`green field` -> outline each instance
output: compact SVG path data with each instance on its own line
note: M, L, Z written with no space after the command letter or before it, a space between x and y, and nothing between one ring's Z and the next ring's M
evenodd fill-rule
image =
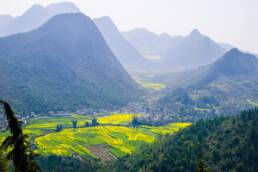
M148 82L141 80L136 80L138 84L139 84L145 88L148 89L159 91L163 90L166 86L165 84L159 83Z
M98 120L101 126L88 127L84 127L85 122L89 122L92 117L88 117L80 115L71 115L71 117L34 119L30 120L28 125L24 127L24 132L31 136L36 147L37 147L36 151L42 155L45 156L53 154L63 156L70 156L74 155L87 156L89 155L103 160L110 158L120 157L138 150L145 143L153 143L157 137L163 134L171 134L182 128L189 126L191 123L172 123L165 126L154 127L152 126L138 126L137 128L129 127L129 125L134 116L131 114L114 114L109 116L99 117ZM74 129L73 130L71 120L75 119L78 121L78 128ZM55 129L58 124L61 124L66 128L59 132L56 132ZM0 133L0 139L3 140L7 133Z

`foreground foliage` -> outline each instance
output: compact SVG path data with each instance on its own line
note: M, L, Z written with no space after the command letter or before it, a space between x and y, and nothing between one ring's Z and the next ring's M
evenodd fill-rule
M9 104L3 101L0 101L1 104L3 104L6 118L7 118L8 123L8 127L10 128L11 135L6 138L2 143L0 152L7 152L6 158L10 161L11 159L16 172L34 172L39 170L39 168L34 158L36 155L31 149L30 143L29 142L28 135L24 134L23 133L22 129L19 122L15 116ZM4 166L2 170L6 169ZM3 162L1 165L5 166L4 165ZM2 156L1 159L3 159Z
M223 118L206 121L199 121L194 125L183 130L178 133L173 137L169 136L150 146L146 146L142 151L131 156L123 157L113 164L113 171L129 171L133 172L140 171L156 172L160 171L165 172L167 171L176 172L196 171L198 169L204 171L218 172L221 171L253 172L258 171L258 167L255 162L258 162L258 109L243 112L240 116L228 118Z
M42 172L69 172L73 171L80 172L96 172L100 170L100 166L96 160L92 159L85 159L81 160L77 158L61 156L51 155L49 156L42 156L38 158L37 159L42 170Z

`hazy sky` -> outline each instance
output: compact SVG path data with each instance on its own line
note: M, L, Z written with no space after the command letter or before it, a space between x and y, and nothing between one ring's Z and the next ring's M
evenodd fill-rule
M107 15L111 17L119 29L123 31L138 27L144 27L154 32L159 33L166 32L172 35L187 35L194 28L198 28L203 33L208 35L216 41L229 43L245 50L256 52L258 53L258 0L66 0L74 3L87 15L93 18ZM0 13L5 14L20 15L33 4L41 4L46 5L53 2L61 2L64 0L0 0Z

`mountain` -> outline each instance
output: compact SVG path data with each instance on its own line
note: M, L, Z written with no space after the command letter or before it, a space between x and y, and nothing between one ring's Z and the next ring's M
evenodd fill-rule
M220 58L211 64L198 69L180 73L168 74L160 76L154 79L155 82L167 81L167 88L157 103L153 106L161 108L167 113L177 114L189 116L190 115L189 119L193 117L196 118L201 118L219 115L229 115L237 112L238 111L258 105L258 60L255 56L248 53L244 53L235 48L226 53ZM181 98L175 99L179 94Z
M149 31L147 29L143 28L138 28L136 29L122 33L124 37L140 51L145 57L150 58L159 59L163 57L163 55L165 55L169 49L174 48L184 40L184 36L171 36L168 34L164 33L159 35Z
M167 70L170 71L180 71L188 69L193 69L203 65L206 65L211 63L220 57L225 53L225 50L221 48L218 44L208 37L203 35L196 29L192 31L190 35L185 38L178 46L174 47L171 48L165 56L164 54L164 66L166 66Z
M49 16L54 16L59 14L70 13L80 13L80 9L72 3L68 2L64 2L60 3L55 3L49 4L46 8L47 12L51 15Z
M104 39L91 19L79 13L75 14L64 14L55 16L42 26L37 29L30 32L14 35L0 39L0 57L1 61L0 66L0 97L14 104L15 109L20 112L40 112L64 110L72 110L89 107L94 108L110 108L124 105L128 102L136 97L138 90L135 83L116 59L112 52L107 45Z
M207 71L205 76L198 82L201 83L209 83L215 80L223 77L238 76L258 76L258 59L253 55L247 53L243 53L238 50L238 49L234 48L229 51L221 58L209 66L209 68Z
M163 82L167 84L171 87L186 87L195 84L195 85L202 84L206 83L207 84L218 79L226 77L243 76L252 76L254 77L258 75L258 59L253 55L248 53L244 53L237 49L233 48L226 53L220 58L214 62L212 64L200 67L196 69L182 72L174 73L170 73L157 76L152 80L155 82Z
M7 22L12 19L12 16L8 15L0 15L0 24L2 24L6 22Z
M140 71L146 69L143 69L148 62L136 49L136 48L123 37L113 22L109 17L101 17L93 20L104 37L107 43L120 62L122 63L124 67L130 70L135 70Z
M208 71L209 66L203 66L196 69L183 71L184 72L177 72L167 73L155 76L152 78L150 79L154 82L159 83L164 83L168 89L173 88L184 88L189 86L195 83L200 80L203 76L205 76L207 69Z
M138 152L132 155L117 160L110 171L143 171L154 172L158 171L167 172L182 172L205 171L217 172L222 171L244 171L253 172L258 171L258 167L256 163L258 160L258 109L254 109L249 111L245 111L236 117L216 119L205 121L200 121L188 128L182 130L176 134L159 140L154 144L150 146L146 145Z
M34 5L26 11L23 15L16 17L7 16L5 15L0 17L0 37L2 37L18 33L21 33L30 31L40 26L46 22L46 21L52 17L57 14L68 13L77 13L81 11L71 3L54 3L56 4L51 4L46 7L44 7L40 5ZM5 18L6 22L1 22L2 20L1 18Z
M229 50L234 48L235 47L231 45L226 43L220 43L222 42L218 43L218 45L226 51L230 51Z
M7 22L8 23L11 19L12 21L13 17L9 15L0 15L0 36L5 32L5 28L3 28L4 24L5 26Z

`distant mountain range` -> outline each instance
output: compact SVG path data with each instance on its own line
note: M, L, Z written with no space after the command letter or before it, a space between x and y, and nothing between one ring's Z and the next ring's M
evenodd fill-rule
M42 26L35 30L26 33L18 34L0 39L0 57L1 61L0 66L0 97L13 103L16 110L20 112L40 112L64 110L71 110L88 107L95 108L109 108L124 105L129 101L134 99L138 93L138 88L134 82L117 60L108 46L92 20L82 14L78 13L76 14L64 14L55 16Z
M172 105L181 104L185 109L184 113L195 113L199 115L203 113L214 113L215 110L220 115L223 113L227 115L231 114L231 113L258 105L258 60L255 56L248 53L244 53L236 49L231 49L220 58L211 64L195 70L192 70L180 73L167 74L154 78L155 82L167 82L167 88L163 96L157 106L169 110L176 111ZM181 99L174 100L175 95L181 95ZM180 87L181 91L175 89ZM199 109L206 109L203 111Z
M140 51L146 58L155 59L161 59L167 52L169 49L174 48L178 45L184 40L184 36L171 36L168 34L164 33L159 35L147 30L148 29L142 28L138 28L124 33L122 33L124 37Z
M167 65L168 71L170 67L171 69L180 71L188 69L194 69L200 66L209 64L211 63L220 57L225 53L225 50L218 45L218 44L208 37L203 35L197 30L195 30L197 29L193 30L189 36L188 36L176 47L171 48L164 56L163 60L165 65Z
M134 71L141 71L145 69L143 68L147 68L148 60L143 57L135 47L122 36L120 32L111 19L112 18L106 17L101 17L93 20L104 37L107 43L110 47L113 52L126 69Z
M12 19L12 16L8 15L0 15L0 24L2 24Z
M17 17L13 17L8 15L1 15L0 18L0 37L2 37L18 33L27 32L32 30L40 26L46 22L49 19L54 16L58 14L69 13L78 13L81 11L72 3L65 2L61 3L55 3L51 4L46 7L44 7L40 5L34 5L30 8L22 15Z
M129 71L133 73L135 72L139 73L162 73L180 71L197 68L197 67L211 63L232 47L231 45L223 43L217 43L208 37L201 34L198 30L194 30L189 36L171 36L165 33L159 35L151 32L146 29L135 29L131 31L121 33L109 17L103 17L93 20L104 37L106 42L122 65ZM80 13L80 9L72 3L65 2L63 3L55 3L44 7L40 5L34 5L22 15L17 17L13 17L8 15L0 15L0 37L4 37L12 34L28 32L39 27L52 17L58 14L69 13Z
M214 81L223 77L240 76L250 76L257 77L258 79L258 59L253 55L247 53L243 53L241 52L237 49L231 49L230 51L226 53L223 57L217 60L217 61L210 65L204 77L199 81L197 82L204 84L208 84Z
M228 51L233 48L235 48L231 45L226 43L223 43L219 42L218 45L226 51Z
M72 3L65 2L61 3L54 3L44 7L40 5L34 5L30 8L22 15L17 17L13 17L8 15L4 15L0 16L0 37L2 37L15 34L20 33L28 32L39 27L52 17L59 14L68 13L80 13L80 10ZM118 59L123 65L123 66L129 70L142 70L146 67L148 62L134 47L134 46L129 43L121 34L114 24L112 20L108 17L104 17L93 20L97 26L99 30L100 30L109 46Z
M233 48L226 53L220 58L211 64L206 66L203 66L199 68L194 70L190 70L183 72L173 73L161 75L153 78L154 81L159 82L164 82L171 85L171 87L187 87L197 83L208 84L216 80L224 77L243 76L258 76L258 59L253 55L248 53L244 53L237 49Z
M217 43L210 38L206 36L201 34L196 28L187 36L171 36L168 34L164 34L158 35L149 31L146 29L135 29L130 31L123 33L124 37L136 47L145 57L158 60L159 65L154 66L162 72L170 72L181 71L185 70L194 69L203 65L206 65L211 63L232 47L228 44L222 43Z

